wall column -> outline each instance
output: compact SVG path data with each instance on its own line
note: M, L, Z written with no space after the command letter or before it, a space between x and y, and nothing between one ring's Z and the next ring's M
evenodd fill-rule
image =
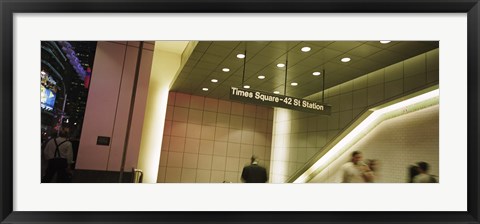
M194 45L189 45L189 41L156 41L149 84L147 101L145 111L144 123L142 132L140 149L138 161L138 168L142 170L144 175L143 180L144 183L157 183L158 170L160 159L162 140L165 122L167 105L170 88L177 75L182 66L182 56L185 57L187 55L183 53L193 49Z
M76 169L83 170L112 171L120 171L124 148L125 138L129 138L125 167L126 171L136 166L140 142L148 85L153 54L153 43L145 42L142 52L142 58L140 65L135 103L132 118L131 133L127 133L127 122L130 112L131 100L139 47L139 42L116 42L98 41L87 103L83 124L76 164ZM111 138L107 145L97 145L97 136L103 136Z

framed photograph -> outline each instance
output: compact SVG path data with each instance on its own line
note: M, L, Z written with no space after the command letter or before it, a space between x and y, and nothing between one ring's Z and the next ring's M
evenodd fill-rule
M479 0L455 1L330 1L316 0L304 2L286 1L231 2L213 1L73 1L2 1L1 75L1 204L0 223L225 223L438 223L480 223L478 147Z

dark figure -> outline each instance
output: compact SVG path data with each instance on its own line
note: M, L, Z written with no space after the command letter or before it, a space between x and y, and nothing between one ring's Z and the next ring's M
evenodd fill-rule
M70 166L73 162L73 151L71 142L68 139L68 130L63 128L60 132L58 137L51 138L46 144L44 151L44 157L47 162L47 166L45 174L42 179L42 183L51 183L56 173L57 177L56 182L61 183L67 183L71 181L72 172Z
M408 168L408 172L409 176L408 183L412 183L415 181L413 181L415 177L419 174L418 167L419 166L414 165L410 165Z
M268 178L266 169L263 167L259 166L255 156L251 156L251 164L247 166L244 167L242 173L241 178L243 182L248 183L263 183L267 182Z
M419 174L414 177L413 180L414 183L436 183L438 182L436 178L428 173L429 169L429 164L425 162L418 162L417 165Z

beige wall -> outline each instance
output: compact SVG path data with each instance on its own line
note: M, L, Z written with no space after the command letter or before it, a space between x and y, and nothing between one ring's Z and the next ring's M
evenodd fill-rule
M341 166L351 159L351 152L358 150L362 152L364 159L375 159L379 161L379 170L376 174L376 182L391 183L406 183L408 176L407 168L410 165L420 161L424 161L430 164L430 173L439 176L439 106L437 105L409 113L384 121L376 127L359 141L351 147L341 156L320 173L313 178L310 182L341 182Z
M161 150L163 138L158 136L163 136L169 91L171 86L181 70L196 44L196 42L182 41L156 41L154 51L150 77L147 101L145 111L138 162L138 168L143 171L143 183L156 183L157 181Z
M97 47L86 109L75 169L120 171L125 141L127 124L129 113L138 52L139 42L114 42L98 41ZM145 44L143 49L141 62L131 129L125 168L129 170L137 165L138 152L143 121L143 115L147 93L153 53L153 44ZM96 145L97 136L107 136L112 138L109 146Z
M436 49L395 64L325 90L325 103L332 105L332 112L331 116L325 116L276 108L273 128L272 163L271 177L273 182L278 183L285 182L314 155L320 152L327 143L332 140L358 116L371 107L422 88L438 83L438 54L440 50ZM321 92L306 98L312 100L321 101Z
M240 177L243 166L249 164L250 157L254 154L259 157L259 164L264 166L268 169L270 165L271 132L272 128L273 109L265 107L209 98L181 93L170 92L164 131L158 178L158 182L190 183L199 182L222 183L223 181L240 182Z

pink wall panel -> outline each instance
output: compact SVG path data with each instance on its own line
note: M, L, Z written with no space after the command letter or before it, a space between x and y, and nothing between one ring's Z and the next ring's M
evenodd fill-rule
M107 170L112 171L120 171L124 148L126 134L130 109L134 78L135 78L135 71L138 53L138 48L128 46L122 75L119 94L117 106L115 113L115 122L113 128L113 134L111 147L109 155Z
M256 105L246 104L175 92L170 92L167 111L157 182L167 182L198 183L202 182L219 183L225 181L237 183L241 182L240 176L244 166L250 163L251 154L257 155L260 164L268 169L270 165L273 113L273 109Z
M82 131L76 165L76 169L105 170L107 167L107 163L111 146L102 146L96 145L97 136L107 136L112 137L118 93L122 71L123 60L125 53L125 45L107 42L98 42L94 65L92 72L92 77Z
M129 43L127 48L125 43L111 42L98 42L92 78L79 148L76 169L120 171L124 150L125 138L129 136L125 168L128 173L132 167L136 167L138 158L147 95L153 55L153 50L143 50L134 109L132 117L132 124L128 136L127 130L134 79L138 53L138 48ZM100 146L96 145L97 136L106 136L111 137L110 146Z

